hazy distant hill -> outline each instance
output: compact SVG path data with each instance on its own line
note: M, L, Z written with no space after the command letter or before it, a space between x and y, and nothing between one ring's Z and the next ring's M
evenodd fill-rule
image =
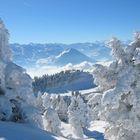
M61 54L65 52L63 51L70 50L69 54L73 54L70 56L74 56L73 55L76 57L77 55L74 54L79 54L79 57L77 63L80 62L79 59L84 60L86 59L86 61L89 60L93 59L96 60L109 59L110 57L109 52L110 54L110 49L105 47L104 43L102 42L97 42L95 43L77 43L68 45L64 44L36 44L32 43L28 44L11 44L10 47L12 48L13 52L13 58L14 62L22 66L29 67L35 66L38 61L41 60L45 60L49 65L49 62L53 63L55 66L56 62L57 61L58 63L61 59L66 57L66 53L57 60L55 60L55 58L59 56ZM68 61L68 55L67 57L67 61L63 64L65 64L70 61ZM71 63L73 60L75 58L71 58ZM75 51L78 50L79 52L79 53ZM83 54L80 54L81 53Z
M58 65L65 65L69 63L74 64L78 64L85 61L91 62L95 62L93 59L87 56L75 49L69 49L67 50L66 50L59 54L59 55L55 57L55 64Z

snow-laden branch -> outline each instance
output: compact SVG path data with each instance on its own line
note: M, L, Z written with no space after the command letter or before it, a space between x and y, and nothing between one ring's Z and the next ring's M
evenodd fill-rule
M140 61L140 57L136 57L140 55L140 51L138 51L140 47L140 33L136 32L134 36L134 39L126 49L125 50L122 44L121 46L121 43L118 39L114 38L108 44L111 49L112 47L112 53L115 58L115 60L111 65L107 67L99 65L95 65L95 69L93 73L95 77L96 84L97 84L102 88L103 92L103 94L101 98L101 105L99 114L100 118L104 120L109 122L109 124L110 124L106 130L105 134L107 139L112 140L136 140L140 139L140 84L140 67L139 63L136 63L136 59Z

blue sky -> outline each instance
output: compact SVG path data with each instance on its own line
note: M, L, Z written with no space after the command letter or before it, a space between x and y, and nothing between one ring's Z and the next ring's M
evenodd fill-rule
M130 39L132 37L132 33L136 30L140 30L140 0L0 0L0 16L4 21L11 35L10 42L27 43L33 42L38 43L63 43L86 42L93 42L96 40L104 40L108 39L113 36L116 36L121 39L124 40Z

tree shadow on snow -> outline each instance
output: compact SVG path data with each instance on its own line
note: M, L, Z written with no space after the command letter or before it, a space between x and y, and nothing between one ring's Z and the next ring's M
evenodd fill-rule
M104 134L100 132L96 131L91 131L87 129L84 129L84 134L89 138L94 138L96 140L107 140L104 138Z

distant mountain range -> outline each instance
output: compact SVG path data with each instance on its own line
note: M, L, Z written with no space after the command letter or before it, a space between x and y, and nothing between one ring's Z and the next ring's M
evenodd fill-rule
M84 61L91 62L93 62L106 59L110 59L110 49L106 47L105 48L104 42L97 42L95 43L77 43L68 45L66 44L36 44L32 43L28 44L10 44L10 46L13 52L13 61L19 65L23 66L24 67L33 67L36 65L57 65L61 66L65 65L69 63L76 64L80 63Z

